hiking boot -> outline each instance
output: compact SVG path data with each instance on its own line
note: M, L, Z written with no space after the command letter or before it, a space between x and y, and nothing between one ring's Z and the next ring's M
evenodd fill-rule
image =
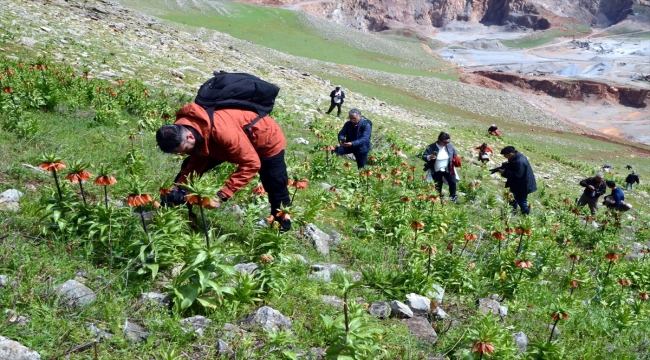
M460 204L459 199L458 201L458 197L459 196L455 195L451 197L450 200L452 202L455 204Z

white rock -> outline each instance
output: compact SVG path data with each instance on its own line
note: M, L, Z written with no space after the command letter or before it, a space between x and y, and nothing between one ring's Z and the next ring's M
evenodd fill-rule
M15 341L9 339L2 336L0 336L0 359L13 360L39 360L41 359L40 355L36 352Z
M427 314L430 310L430 300L426 297L413 293L409 293L411 294L406 295L407 300L406 303L409 307L414 313L423 314Z
M390 304L391 310L391 315L400 318L409 318L413 317L413 311L405 304L396 300L392 300Z
M309 141L303 138L297 138L293 140L295 143L303 145L309 145Z
M432 290L428 291L426 295L430 298L433 299L439 303L441 303L443 300L444 295L445 291L440 285L434 284L432 286Z

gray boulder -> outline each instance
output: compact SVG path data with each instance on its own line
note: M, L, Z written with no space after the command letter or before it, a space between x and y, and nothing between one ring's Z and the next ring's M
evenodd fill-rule
M426 295L431 299L432 299L438 302L438 303L442 303L445 291L440 285L434 284L432 286L432 290L428 291Z
M23 195L23 193L15 189L11 189L0 193L0 211L8 211L15 212L20 211L20 207L19 200Z
M109 339L115 336L111 333L103 330L91 323L89 325L88 323L88 328L92 334L93 333L96 336L98 340L105 339Z
M515 342L515 344L518 348L518 353L523 353L527 351L527 346L529 342L529 341L525 333L521 331L518 332L512 335Z
M186 76L181 71L174 69L170 69L169 72L171 75L180 79L182 79Z
M2 336L0 336L0 359L7 360L39 360L41 359L40 355L36 352L15 341L9 339Z
M305 228L304 232L304 236L311 241L317 252L324 255L329 255L329 247L330 239L329 235L322 231L313 224L309 223Z
M370 314L380 319L384 319L390 316L391 312L391 309L388 303L388 302L381 301L379 302L374 302L369 306L368 311Z
M499 302L495 300L487 298L481 298L483 299L479 299L479 312L480 312L484 314L491 313L495 315L500 315L500 314L499 310L501 306Z
M449 315L439 306L432 310L432 312L433 316L437 319L443 320L449 317Z
M235 265L234 268L237 271L243 274L253 274L254 271L258 268L257 264L250 262L252 263L243 263Z
M303 138L297 138L293 140L293 142L298 144L305 145L309 145L309 141Z
M427 298L423 296L411 293L406 296L407 300L406 303L409 307L415 314L419 314L424 315L428 314L430 310L430 305L431 301Z
M171 299L167 295L155 292L150 292L146 293L142 293L138 299L139 302L147 305L150 304L154 304L160 306L166 306L171 303Z
M409 318L413 317L413 311L405 304L396 300L393 300L390 304L391 312L391 316L397 317L400 318Z
M337 248L340 243L340 239L342 238L342 235L333 229L328 227L324 229L324 232L328 234L330 237L330 245L331 245Z
M182 331L186 333L192 330L200 336L203 336L205 328L206 330L210 324L213 321L209 319L202 316L197 315L189 318L182 319L180 322Z
M218 339L216 349L217 347L217 353L220 355L225 355L229 353L230 353L230 348L229 344L225 341L221 339Z
M322 295L321 298L322 301L327 304L334 307L340 307L342 308L344 303L342 299L336 296L324 295Z
M128 320L125 321L124 329L123 329L126 339L133 343L137 343L141 342L146 341L150 334L150 333L146 331L143 327L135 323Z
M84 306L92 302L96 299L96 294L90 289L84 285L74 280L69 280L64 283L59 285L54 289L56 294L64 301L66 305L72 308L79 306Z
M6 275L0 275L0 287L7 287L9 284L9 277Z
M240 326L245 329L249 330L258 329L264 329L268 331L287 330L292 328L291 320L276 310L268 306L263 306L255 312L247 315L242 319L240 321Z
M425 317L414 317L409 319L403 320L409 329L412 334L417 338L424 341L432 341L436 339L437 335L435 331Z

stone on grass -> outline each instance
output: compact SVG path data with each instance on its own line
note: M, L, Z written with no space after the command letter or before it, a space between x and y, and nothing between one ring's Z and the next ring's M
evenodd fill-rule
M554 328L554 325L550 323L546 325L547 326L549 330L553 329L553 336L557 336L561 335L561 332L557 325Z
M105 339L109 339L115 336L111 333L103 330L91 323L89 325L88 323L88 328L92 334L96 335L98 340Z
M426 295L430 298L438 302L438 303L442 303L445 291L440 285L434 284L432 286L432 290L428 291Z
M413 293L409 293L411 294L406 295L407 300L406 303L412 311L416 314L427 314L430 310L430 305L431 301L427 298L423 296Z
M417 338L421 340L428 341L432 341L436 339L437 335L435 331L431 325L425 317L414 317L409 319L403 320L408 327L412 334Z
M9 277L6 275L0 275L0 287L7 287L9 284Z
M308 223L304 230L304 236L311 241L317 252L324 255L329 255L329 247L330 239L329 235L322 231L313 224Z
M234 268L237 271L243 274L253 274L253 273L258 267L258 265L252 262L248 263L243 263L235 265Z
M137 343L141 342L146 341L150 334L150 333L146 331L143 327L135 323L128 320L125 321L124 329L123 329L126 339L133 343Z
M343 268L337 265L333 264L329 264L327 265L314 265L311 267L312 273L307 276L312 279L322 280L329 283L336 272L344 272Z
M5 314L9 314L7 321L11 324L20 326L24 326L29 322L29 318L21 315L10 309L5 309Z
M240 324L243 328L248 330L259 329L263 329L269 331L287 330L292 328L291 320L276 310L268 306L263 306L255 312L247 315L242 319L240 320Z
M0 193L0 211L8 211L15 212L20 211L20 207L19 200L23 195L23 193L15 189L11 189Z
M181 330L186 333L191 330L195 330L193 331L200 336L204 336L204 331L210 324L213 321L203 316L198 315L189 318L185 318L180 321L181 326Z
M439 306L432 310L433 317L440 320L442 320L447 319L449 315Z
M293 142L298 144L305 145L309 145L309 141L303 138L297 138L293 140Z
M512 335L515 342L515 344L518 348L518 353L523 353L527 351L527 346L529 342L527 337L525 333L521 331L518 332Z
M41 359L40 355L36 352L15 341L9 339L2 336L0 336L0 359L13 360L39 360Z
M143 293L139 296L138 301L146 305L150 304L154 304L158 306L166 306L171 303L171 299L167 295L155 292L146 292L148 293Z
M391 316L392 316L400 318L409 318L413 317L413 311L405 304L396 300L392 300L390 304L391 312Z
M324 229L324 232L328 234L330 237L330 245L337 247L339 244L342 237L342 235L333 229L328 227Z
M322 301L327 304L334 307L340 307L342 308L344 303L342 299L336 296L324 295L322 295L321 298Z
M59 285L54 289L56 294L64 301L67 306L74 308L78 306L84 306L92 302L96 299L96 294L90 289L84 285L74 280L69 280L64 283Z
M180 79L182 79L186 76L181 71L174 69L170 69L169 71L171 75Z
M486 298L481 298L483 299L479 299L479 312L483 313L484 314L491 313L495 315L500 315L499 313L500 303L497 301L492 299Z
M502 317L502 318L507 316L508 312L508 307L506 306L499 306L498 311L499 316Z
M388 302L382 301L378 301L380 302L374 302L369 306L368 311L370 314L380 319L384 319L390 316L391 310L390 306L389 306Z
M221 339L218 339L216 348L219 355L225 355L229 353L230 352L230 348L228 343L225 341Z

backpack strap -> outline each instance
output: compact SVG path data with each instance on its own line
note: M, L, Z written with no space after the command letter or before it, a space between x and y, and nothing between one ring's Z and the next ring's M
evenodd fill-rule
M252 127L264 117L268 115L267 114L261 113L249 124L244 128L244 130L248 135L248 136L252 138Z
M210 121L210 134L214 126L213 125L213 119L215 110L216 110L214 106L210 106L212 107L204 108L207 113L208 116Z

